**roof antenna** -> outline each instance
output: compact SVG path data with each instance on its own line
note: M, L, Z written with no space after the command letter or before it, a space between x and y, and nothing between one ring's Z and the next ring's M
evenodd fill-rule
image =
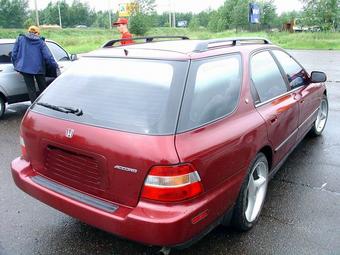
M127 49L124 49L125 56L128 56L128 52L129 53Z

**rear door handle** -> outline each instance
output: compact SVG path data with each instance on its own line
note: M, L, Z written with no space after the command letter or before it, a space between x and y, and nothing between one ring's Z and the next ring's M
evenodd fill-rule
M271 124L273 124L277 122L278 118L275 114L274 116L271 116L270 121Z

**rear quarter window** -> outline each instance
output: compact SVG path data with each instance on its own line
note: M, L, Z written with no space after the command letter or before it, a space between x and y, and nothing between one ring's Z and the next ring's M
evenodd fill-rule
M239 99L242 78L241 57L237 54L196 61L192 62L190 69L186 90L184 95L183 104L181 111L178 131L181 132L187 131L204 125L217 120L232 113L236 107Z

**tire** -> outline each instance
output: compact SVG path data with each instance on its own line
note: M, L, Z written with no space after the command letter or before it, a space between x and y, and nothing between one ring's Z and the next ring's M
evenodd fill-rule
M0 119L4 116L5 112L6 104L4 99L0 94Z
M269 180L269 176L268 175L269 171L268 162L266 156L262 153L258 153L254 160L252 162L249 168L248 173L242 186L240 192L239 196L235 205L231 223L233 227L240 231L247 231L251 229L257 222L265 200L267 188Z
M328 112L329 108L327 96L325 95L324 94L321 100L319 109L318 113L317 118L314 123L312 128L311 129L310 134L315 137L320 136L322 133L326 125L328 117Z

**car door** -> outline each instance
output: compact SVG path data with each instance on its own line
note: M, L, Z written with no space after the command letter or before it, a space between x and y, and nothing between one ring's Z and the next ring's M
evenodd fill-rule
M319 84L315 84L309 85L309 78L308 74L302 66L295 60L289 55L285 52L280 50L273 50L272 52L279 62L288 80L290 88L294 93L295 98L299 103L299 125L298 138L303 138L305 134L309 131L311 126L315 119L320 102L320 96L319 89L321 85Z
M13 66L11 62L11 52L15 43L7 43L5 44L0 44L0 91L5 94L9 102L19 100L17 99L24 98L27 94L27 89L23 78L21 74L15 71Z
M69 55L62 47L55 43L51 41L46 41L46 43L52 54L57 62L61 72L65 71L69 66L71 63L71 61Z
M294 92L289 91L286 81L278 64L269 51L262 51L253 55L250 60L251 80L251 84L257 110L266 122L268 137L274 151L273 163L275 164L283 158L296 143L298 130L299 108Z

